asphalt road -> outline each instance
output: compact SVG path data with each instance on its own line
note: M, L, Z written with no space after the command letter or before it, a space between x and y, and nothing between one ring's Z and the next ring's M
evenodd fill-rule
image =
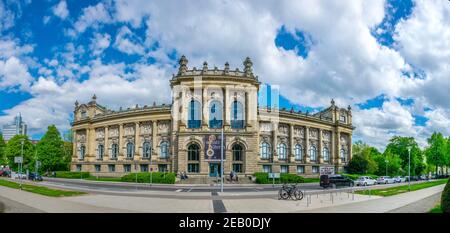
M0 196L0 213L39 213L43 211L41 211L32 207L30 207L21 203L14 201L4 197Z

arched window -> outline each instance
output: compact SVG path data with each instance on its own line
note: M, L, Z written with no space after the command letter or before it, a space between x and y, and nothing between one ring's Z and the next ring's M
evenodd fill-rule
M111 156L114 160L115 159L118 157L119 152L119 148L118 144L114 143L113 145L112 143L112 152Z
M79 160L80 159L84 159L85 155L86 149L84 145L83 144L80 148Z
M311 146L310 149L310 161L316 162L317 160L317 150L315 146Z
M98 145L98 159L103 159L104 151L104 145Z
M221 128L222 126L222 104L218 101L213 101L210 103L209 110L209 127L212 128Z
M201 110L201 106L200 102L193 100L192 99L189 106L188 117L188 128L200 128L201 124L201 117L202 115Z
M241 129L244 128L244 112L243 105L239 102L236 100L232 103L231 120L231 128L237 129Z
M260 153L261 159L269 159L270 155L270 145L266 142L262 142L260 146Z
M147 141L143 143L143 157L146 158L150 158L151 152L151 146L150 142L147 142Z
M200 155L200 147L196 144L190 144L188 148L188 161L199 161Z
M133 158L134 154L134 144L132 142L128 142L127 145L127 158Z
M340 154L341 160L342 162L346 162L347 158L347 153L345 149L341 149Z
M168 158L169 156L169 143L165 141L161 143L160 148L160 158Z
M233 161L243 161L243 148L240 144L236 144L234 145L233 145L232 149Z
M302 150L302 146L300 144L296 144L295 149L295 160L300 161L302 160L303 155Z
M323 158L324 162L329 162L330 157L329 150L327 147L324 147L323 150Z
M278 159L287 159L287 148L286 144L282 143L278 145Z

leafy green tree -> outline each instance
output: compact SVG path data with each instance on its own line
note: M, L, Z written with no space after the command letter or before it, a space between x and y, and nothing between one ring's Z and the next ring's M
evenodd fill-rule
M17 170L18 166L19 165L14 163L14 157L22 155L22 144L21 142L23 139L23 169L32 168L34 152L35 148L34 146L26 135L17 135L10 139L6 145L4 153L6 158L9 165L13 170Z
M447 142L446 140L441 133L434 132L431 137L427 139L429 145L425 152L427 163L431 165L434 165L436 169L435 170L437 175L438 167L443 167L446 163L446 159L448 151L447 148Z
M58 130L54 125L49 125L47 131L38 143L36 147L37 153L37 158L41 163L40 171L54 171L67 170L68 166L66 156L64 143Z
M349 163L346 169L348 173L355 174L373 174L378 170L377 165L373 158L376 154L380 154L376 148L371 147L365 143L361 141L357 141L357 142L353 144L353 148L352 149L353 153L352 158Z
M378 166L378 169L375 174L381 176L387 175L389 176L394 176L402 174L404 174L404 172L402 168L402 162L401 157L397 155L390 152L391 151L386 151L382 154L376 155L374 158ZM386 173L387 170L387 174Z
M412 148L411 149L411 175L420 175L426 169L426 165L423 161L423 153L419 147L417 143L413 137L394 136L390 139L390 143L386 147L385 153L388 152L395 155L398 155L401 160L401 167L404 175L408 175L408 147Z
M5 153L4 153L6 145L4 139L3 140L3 136L0 132L0 165L4 165L6 162Z

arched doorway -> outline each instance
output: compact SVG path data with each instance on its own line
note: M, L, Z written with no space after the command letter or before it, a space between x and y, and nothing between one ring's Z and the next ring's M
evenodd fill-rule
M245 150L243 146L241 144L237 143L232 146L232 171L234 171L236 173L244 173L245 171L244 162L245 164Z

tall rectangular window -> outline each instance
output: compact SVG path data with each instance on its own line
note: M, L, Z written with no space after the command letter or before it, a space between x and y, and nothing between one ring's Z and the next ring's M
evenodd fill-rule
M81 164L77 164L76 167L76 171L80 171L78 172L82 171L82 165Z
M115 165L113 164L109 164L108 167L108 171L111 172L115 172Z
M125 164L124 166L123 164L124 172L131 172L131 165L129 164Z
M140 167L140 171L143 172L148 172L149 168L148 170L148 164L141 164Z
M167 165L165 164L159 164L158 167L159 172L167 172Z
M297 173L300 174L304 174L304 166L297 166Z
M270 165L263 165L263 172L267 173L271 173L272 171L272 166Z
M191 173L198 173L199 171L199 164L197 163L192 163L188 164L188 172Z
M315 174L319 173L319 167L317 166L312 166L312 173Z
M281 173L289 173L289 166L287 165L281 165L280 170Z
M242 173L242 164L233 164L232 167L233 171L237 173Z
M95 170L96 172L100 172L101 170L101 165L97 165L99 164L95 165Z

